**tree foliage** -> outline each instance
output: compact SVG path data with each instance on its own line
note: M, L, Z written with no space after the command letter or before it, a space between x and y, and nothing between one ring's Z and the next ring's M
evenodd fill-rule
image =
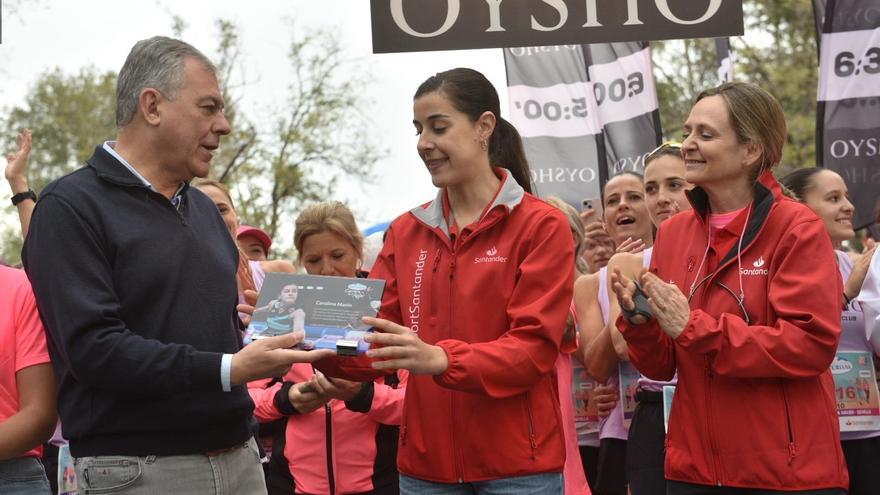
M227 114L236 130L234 134L226 138L223 151L213 165L213 176L233 187L240 215L244 221L260 226L274 237L284 225L289 226L303 204L324 198L331 194L338 178L343 175L369 181L371 169L382 153L366 133L362 87L369 82L364 70L351 70L353 63L345 59L343 49L337 37L329 31L310 31L294 36L288 47L287 61L293 74L285 95L278 106L262 112L260 121L254 120L253 112L245 114L240 107L241 92L247 85L232 85L240 51L235 26L227 21L218 21L220 44L218 67L225 81L223 89L227 105Z
M775 95L782 105L787 119L788 133L782 164L777 173L783 174L794 168L815 165L816 91L818 80L818 60L811 0L745 0L744 5L746 28L745 36L731 40L735 53L735 78L757 83ZM702 90L719 83L715 70L717 58L712 40L685 40L654 43L655 67L664 133L666 137L679 138L682 125L696 96Z
M212 176L230 187L243 221L264 228L273 238L283 227L289 227L304 203L323 199L331 194L338 178L345 174L361 180L370 180L370 171L381 154L364 130L366 117L361 89L366 82L364 70L346 71L353 63L345 59L342 45L332 33L325 31L306 31L291 39L286 60L293 74L286 92L271 108L261 109L247 102L248 81L243 78L244 57L237 27L229 20L217 20L216 52L209 54L215 63L226 104L225 112L233 131L222 139L221 146L212 163ZM3 149L12 149L17 132L25 127L33 129L34 143L29 170L29 185L38 192L50 181L80 166L91 155L95 146L115 136L115 73L87 66L74 74L66 74L58 68L39 75L22 103L5 110L7 117L0 122ZM20 246L17 229L5 233L2 255L13 263L19 259ZM174 16L171 24L176 37L184 37L187 26L183 19Z
M31 154L28 180L33 190L39 191L50 181L74 169L93 153L95 146L115 136L115 74L111 72L102 72L93 67L87 67L72 75L65 74L58 68L39 76L23 102L9 111L8 116L4 123L4 149L13 149L15 137L22 128L31 128L35 137L35 144Z

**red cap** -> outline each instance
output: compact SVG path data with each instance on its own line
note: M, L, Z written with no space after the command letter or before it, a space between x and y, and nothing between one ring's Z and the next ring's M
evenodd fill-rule
M268 234L259 228L245 225L241 225L238 229L236 238L238 239L249 236L256 238L263 247L268 256L272 243L272 239Z

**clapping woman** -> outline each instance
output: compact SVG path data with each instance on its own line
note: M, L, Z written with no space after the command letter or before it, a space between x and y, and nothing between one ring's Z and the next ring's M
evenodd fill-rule
M643 375L655 380L670 380L678 370L678 382L667 434L665 470L668 494L731 494L776 493L843 494L849 483L840 444L833 382L829 369L838 345L843 286L833 260L832 246L822 222L807 207L784 197L770 169L780 161L786 133L781 105L768 93L753 84L734 82L700 93L684 126L682 154L686 167L685 179L697 186L688 194L694 209L667 220L658 232L650 268L634 280L615 271L611 278L622 310L634 310L638 283L646 294L651 316L646 323L639 316L617 320L628 344L630 357Z

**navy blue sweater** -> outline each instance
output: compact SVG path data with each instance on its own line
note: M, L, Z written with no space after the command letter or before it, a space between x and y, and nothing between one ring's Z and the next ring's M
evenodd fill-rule
M238 252L214 204L198 190L186 187L179 210L165 197L147 187L104 149L98 147L86 166L51 183L44 189L34 212L22 259L34 289L41 318L48 332L50 354L60 381L58 401L63 430L74 457L100 455L168 455L191 454L230 447L251 437L249 421L254 406L243 385L224 394L220 380L221 354L237 352L241 347L236 314L237 291L235 275Z

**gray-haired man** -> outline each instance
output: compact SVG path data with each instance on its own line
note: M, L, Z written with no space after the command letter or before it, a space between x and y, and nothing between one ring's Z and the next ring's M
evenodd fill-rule
M84 167L47 185L35 210L24 252L24 260L51 343L50 350L60 381L58 402L65 436L69 439L81 489L86 493L164 493L187 494L266 493L251 427L252 403L244 386L248 380L284 374L293 362L321 358L321 354L288 350L300 337L293 335L263 340L242 349L235 306L237 301L236 272L238 251L212 201L189 185L190 178L207 176L212 156L229 129L213 64L195 48L179 40L157 37L136 43L121 70L117 84L117 140L100 145Z

